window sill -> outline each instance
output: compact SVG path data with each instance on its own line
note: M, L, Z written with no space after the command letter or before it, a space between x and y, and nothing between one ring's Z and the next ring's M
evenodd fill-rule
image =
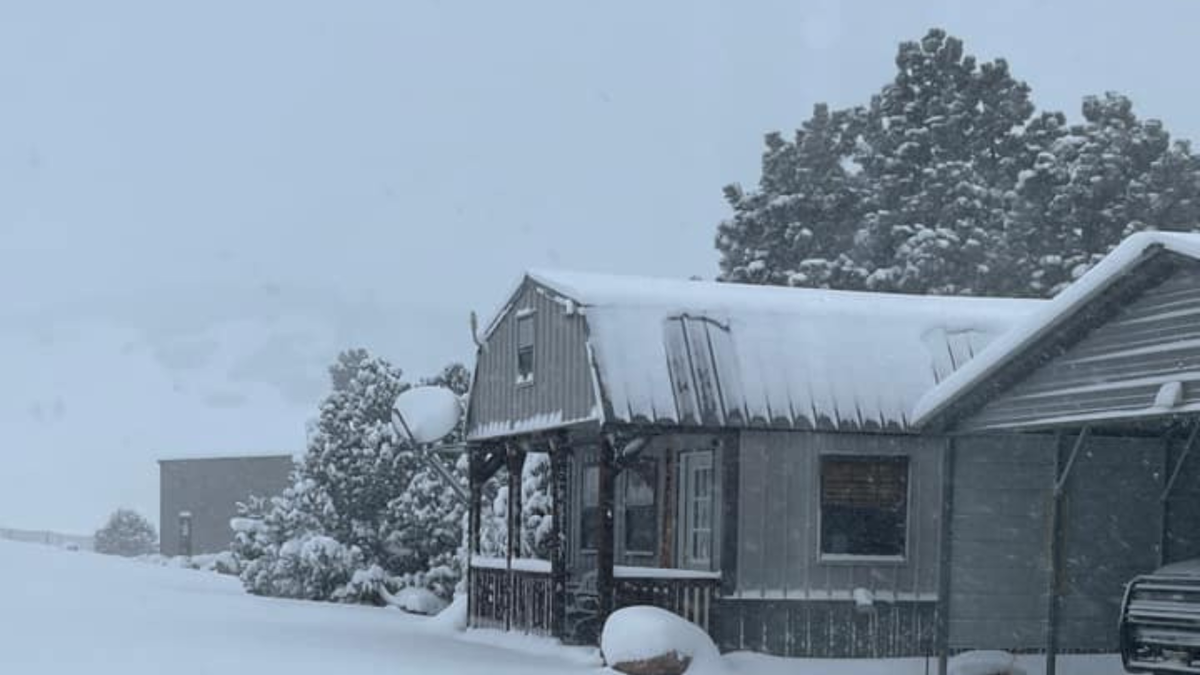
M519 388L526 388L531 387L535 384L535 380L531 377L526 379L522 379L518 378L515 382L515 385Z
M819 563L833 565L872 564L881 565L889 565L896 566L906 564L908 559L903 555L894 556L884 555L827 554L820 554L819 559Z

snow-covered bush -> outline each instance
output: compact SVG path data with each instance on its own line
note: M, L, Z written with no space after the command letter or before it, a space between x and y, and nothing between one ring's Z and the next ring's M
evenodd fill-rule
M275 499L249 499L230 523L235 533L232 549L245 587L253 593L309 599L375 603L405 588L421 588L448 602L461 579L464 509L434 471L421 462L392 426L390 416L395 397L407 387L398 369L360 349L342 353L330 371L333 387L313 425L306 454L295 470L292 487ZM457 393L469 380L465 368L453 365L428 382L448 386ZM465 465L452 470L465 483Z
M704 630L671 612L652 606L634 606L620 609L610 615L606 621L601 636L601 650L606 664L622 672L641 672L639 666L652 662L659 667L678 667L677 672L702 673L720 673L724 670L718 649Z
M105 525L95 532L94 539L94 550L98 553L130 557L155 553L158 548L157 532L152 524L144 517L131 509L118 509L109 518Z
M550 491L551 476L549 455L544 453L531 453L526 456L522 477L522 515L522 528L521 557L549 559L553 526L552 503Z

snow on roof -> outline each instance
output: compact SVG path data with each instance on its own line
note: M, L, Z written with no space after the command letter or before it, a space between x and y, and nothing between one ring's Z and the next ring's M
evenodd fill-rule
M1200 259L1200 234L1169 232L1139 232L1128 237L1109 254L1075 282L1031 313L1000 338L994 341L979 355L922 396L913 410L912 417L916 426L927 424L962 394L987 379L1024 350L1054 330L1115 281L1159 250L1171 251L1188 257Z
M842 429L909 428L909 412L919 397L1038 305L1040 301L887 294L774 287L538 270L529 272L529 279L583 306L600 387L614 421L710 426L769 426Z

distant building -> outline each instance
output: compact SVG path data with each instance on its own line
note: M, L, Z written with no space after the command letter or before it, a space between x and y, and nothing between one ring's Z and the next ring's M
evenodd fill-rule
M170 459L160 460L160 549L163 556L190 555L218 552L227 549L232 540L231 519L236 516L236 505L253 496L271 497L280 494L288 485L293 462L292 455L273 455Z

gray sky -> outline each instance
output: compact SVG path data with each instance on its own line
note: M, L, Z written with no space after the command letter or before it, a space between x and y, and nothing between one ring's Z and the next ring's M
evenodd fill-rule
M491 313L524 267L547 266L672 276L715 275L714 227L726 213L720 188L730 181L755 182L763 132L794 129L820 99L838 105L864 102L891 74L896 43L943 25L982 58L1005 56L1042 106L1076 115L1082 95L1112 89L1131 94L1141 115L1160 118L1179 137L1197 138L1200 124L1192 75L1200 1L1121 3L1026 1L999 3L919 2L406 2L50 2L0 4L0 283L7 291L0 306L0 425L0 525L90 531L116 506L131 505L157 518L157 457L303 449L304 428L325 388L324 368L339 348L361 345L387 356L415 377L471 356L467 312Z

